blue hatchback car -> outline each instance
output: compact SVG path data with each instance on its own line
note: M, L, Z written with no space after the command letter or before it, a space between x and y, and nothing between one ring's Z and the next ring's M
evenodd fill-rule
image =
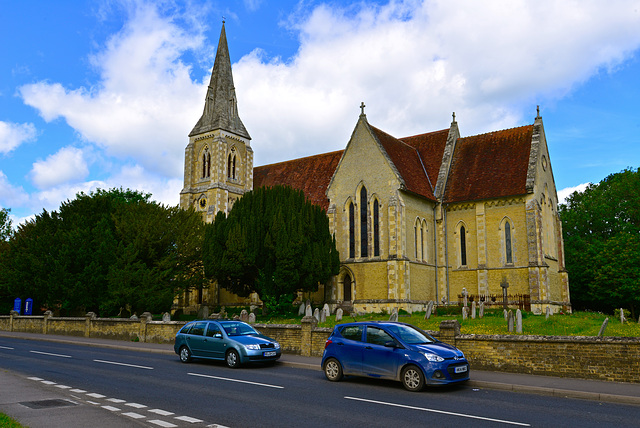
M182 362L187 363L193 358L223 360L231 368L235 368L245 363L252 362L274 362L281 357L281 348L278 342L260 333L247 323L233 320L201 320L187 323L176 335L174 349Z
M321 364L326 377L331 381L338 381L345 375L350 375L397 380L401 381L404 387L410 391L419 391L426 385L443 385L466 381L469 379L469 364L462 352L455 347L437 340L425 332L411 325L397 322L355 322L337 325L326 342Z

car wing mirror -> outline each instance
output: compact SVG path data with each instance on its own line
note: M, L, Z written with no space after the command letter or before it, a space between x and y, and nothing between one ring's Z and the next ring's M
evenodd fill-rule
M397 343L394 341L388 341L383 345L386 347L394 348L398 348L399 347Z
M222 334L220 333L216 333L215 335L214 333L214 338L218 338L220 339L222 338Z

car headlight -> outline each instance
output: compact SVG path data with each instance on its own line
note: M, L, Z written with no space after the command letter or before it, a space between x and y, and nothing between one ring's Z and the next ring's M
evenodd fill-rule
M279 343L275 342L274 343L274 348L276 349L280 349L280 347Z
M260 350L260 346L256 344L248 344L244 346L247 347L245 348L252 350Z
M431 353L424 352L424 354L428 361L433 362L440 362L444 361L444 357L443 359L441 356Z

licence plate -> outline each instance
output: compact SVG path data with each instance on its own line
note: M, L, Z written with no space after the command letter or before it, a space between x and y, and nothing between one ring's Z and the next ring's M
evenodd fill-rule
M266 357L272 357L277 355L276 351L267 351L263 353L263 356Z
M454 368L454 372L457 374L458 373L462 373L467 372L467 367L466 365L464 366L458 366Z

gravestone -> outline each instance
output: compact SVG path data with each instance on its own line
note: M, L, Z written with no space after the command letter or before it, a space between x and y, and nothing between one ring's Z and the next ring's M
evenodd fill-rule
M474 319L476 318L476 302L475 299L472 303L471 312L471 318Z
M545 310L545 319L548 320L550 315L551 315L551 310L550 306L547 306Z
M462 309L462 319L465 320L467 319L468 315L468 309L465 305Z
M336 319L335 317L336 322L342 320L343 312L342 308L338 308L336 312Z
M141 318L148 322L152 321L152 314L149 312L144 312L141 316Z
M608 324L609 319L607 318L606 317L599 331L598 336L598 337L602 337L606 328Z
M302 301L299 307L298 314L300 316L304 316L305 314L305 305Z
M317 321L319 321L320 317L320 312L319 308L316 308L313 313L313 317L316 318Z
M248 320L248 311L247 313L246 309L243 309L240 314L240 320L244 322L247 322Z
M468 293L466 289L467 288L463 288L462 292L463 298L463 307L467 308L468 297Z
M508 313L506 309L504 309L503 312L505 321L508 320Z
M624 313L623 308L620 308L620 320L621 324L625 324L624 323L626 320L625 316L624 318Z
M398 310L397 308L393 308L391 314L389 318L389 321L393 321L394 322L398 320Z
M516 331L517 333L521 333L523 332L522 317L522 313L520 309L517 309L516 314Z
M171 321L171 317L169 313L168 312L164 312L166 313L163 313L162 320L164 322L169 322Z
M514 316L512 311L510 310L509 309L507 316L508 327L508 331L511 333L513 333L514 329Z
M197 318L200 319L207 319L209 315L210 311L208 306L206 305L202 305L199 309L197 314Z
M130 318L130 320L135 320L135 321L139 320L139 319L136 313L134 313Z
M250 314L249 312L248 321L250 323L255 323L256 321L256 317L255 313L251 312Z
M325 323L326 321L326 313L324 309L321 311L319 311L319 320L317 320L321 323Z
M323 307L322 311L325 315L325 319L326 321L326 317L329 317L331 312L330 311L329 305L326 302Z
M482 300L479 305L479 318L481 318L482 319L484 315L484 303Z
M425 315L425 319L430 319L433 309L433 305L434 305L433 301L429 301L427 307Z
M503 308L506 310L508 307L508 297L507 290L509 286L509 284L506 278L507 277L503 277L502 281L500 284L503 290Z
M307 304L305 310L305 316L307 316L309 317L313 316L313 310L310 304Z

